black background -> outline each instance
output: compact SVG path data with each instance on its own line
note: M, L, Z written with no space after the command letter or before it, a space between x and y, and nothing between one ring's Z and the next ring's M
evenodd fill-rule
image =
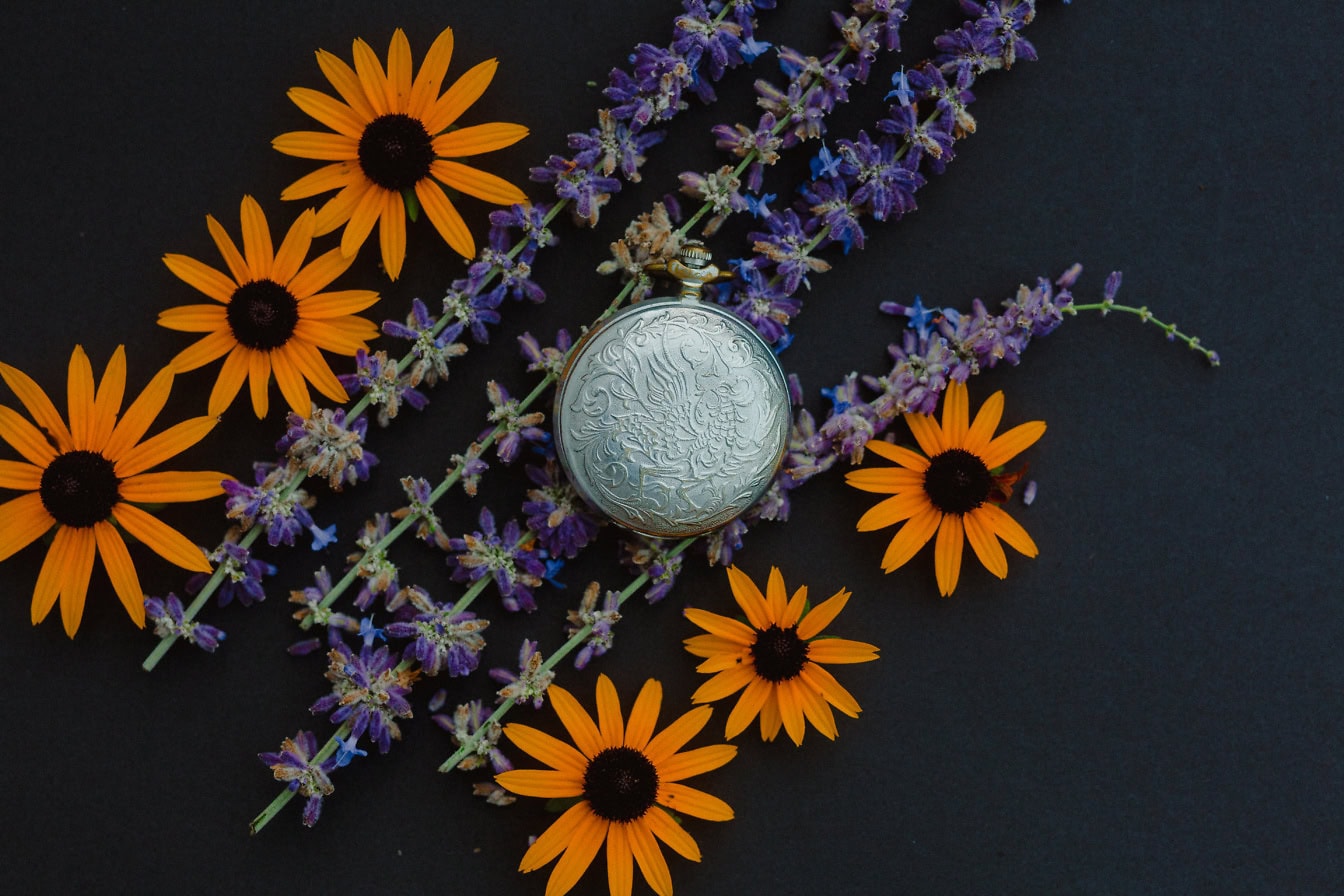
M1022 364L972 381L973 407L997 387L1007 390L1006 424L1044 418L1050 431L1027 455L1040 497L1013 511L1042 548L1036 561L1012 555L1005 583L968 558L954 598L937 597L930 550L889 577L877 565L889 533L855 533L854 520L873 501L829 474L797 493L792 521L752 531L738 562L762 583L772 563L818 598L846 586L856 595L832 631L878 643L882 659L838 671L865 710L832 744L811 730L801 748L743 733L736 761L697 782L736 807L732 823L688 822L705 861L670 860L678 893L1324 893L1344 891L1339 573L1340 118L1334 79L1344 15L1334 3L1115 2L1044 3L1028 34L1043 58L985 77L976 88L979 129L903 223L871 228L869 244L815 278L784 366L801 374L814 412L825 410L818 391L851 370L881 371L898 322L876 313L879 300L965 306L1082 262L1078 301L1097 301L1107 271L1125 271L1120 301L1148 305L1222 352L1219 370L1131 318L1082 316L1027 351ZM518 183L605 104L597 88L638 40L666 44L677 3L599 4L518 0L510 4L316 3L24 5L5 14L1 356L61 397L70 349L84 344L99 373L116 344L127 343L133 391L187 342L153 323L159 309L200 300L158 260L171 251L219 264L203 219L213 213L235 235L241 195L256 195L278 235L300 209L277 195L313 165L272 151L272 136L313 125L284 95L295 84L328 90L311 53L320 46L345 57L359 35L384 55L393 28L406 28L417 60L445 24L458 35L450 78L494 55L501 71L470 120L519 120L532 136L482 163ZM99 570L77 640L68 642L55 615L31 629L27 604L44 552L39 544L3 564L0 883L7 892L543 892L549 868L524 878L514 870L527 842L551 821L536 799L497 809L469 795L467 777L435 773L453 747L424 710L433 686L419 688L403 742L339 772L318 827L303 829L295 804L255 838L246 825L278 789L255 757L301 727L331 730L306 709L324 690L321 658L291 659L282 648L297 637L284 596L342 552L273 551L281 570L264 605L205 612L230 638L216 656L178 646L153 674L139 667L155 640L130 626ZM400 475L435 476L483 425L483 381L494 376L520 395L529 385L513 337L587 322L615 289L592 271L626 221L676 186L676 172L719 165L707 129L718 121L752 120L749 80L777 74L769 56L724 81L719 104L678 117L638 186L613 202L595 234L560 225L563 243L536 266L550 299L543 307L507 305L505 327L463 359L429 406L369 440L384 461L371 482L339 496L320 492L319 520L338 522L345 547L363 517L398 505ZM695 561L664 604L630 603L613 652L582 674L564 666L559 680L590 705L595 670L611 673L628 702L647 675L665 682L667 720L696 686L682 605L728 610L725 574ZM416 295L433 306L463 266L420 224L398 283L379 274L372 241L342 284L381 289L374 317L402 317ZM622 586L611 532L530 620L497 620L482 666L511 665L524 632L557 645L561 621L590 576ZM933 33L961 21L953 3L920 0L900 59L887 58L832 125L831 137L850 136L879 117L891 70L926 56ZM240 399L215 433L169 468L222 468L242 477L282 431L277 418L258 424ZM831 38L825 3L786 0L761 18L761 38L818 53ZM173 508L164 517L201 543L215 544L224 527L215 503ZM181 377L162 423L201 412L214 367ZM439 555L405 549L403 580L451 593ZM182 574L136 549L146 591L182 590ZM519 473L496 474L483 496L501 517L516 512ZM767 189L787 196L806 162L798 152L768 176ZM444 502L451 528L472 529L477 507L455 495ZM451 684L450 703L493 692L480 674ZM722 258L740 254L742 230L729 228L712 245ZM601 859L574 892L605 893ZM480 240L486 208L466 205ZM512 717L550 727L551 710ZM723 705L700 742L722 731Z

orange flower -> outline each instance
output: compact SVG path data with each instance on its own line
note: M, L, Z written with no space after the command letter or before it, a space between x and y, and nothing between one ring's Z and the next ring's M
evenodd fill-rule
M525 194L506 180L453 160L509 147L529 133L523 125L495 122L448 130L483 93L493 78L498 62L492 58L470 69L440 96L440 89L453 52L453 32L446 28L435 40L413 80L411 50L405 34L398 28L391 39L386 73L372 48L360 38L353 43L354 69L330 52L318 50L318 64L342 100L316 90L295 87L287 94L305 112L335 133L300 131L279 135L272 146L287 155L330 162L291 185L282 194L283 199L304 199L333 190L340 190L318 210L317 235L327 234L346 224L340 247L347 257L354 256L377 224L383 265L391 279L398 278L406 252L405 209L412 196L449 246L466 258L475 256L475 245L469 229L439 183L487 202L504 205L527 202Z
M546 896L562 896L576 884L605 842L610 893L614 896L630 896L633 882L633 865L637 863L647 883L661 896L672 894L671 874L657 842L661 841L688 860L700 861L699 847L671 813L716 821L732 819L732 809L720 799L680 783L684 779L721 767L734 757L737 747L721 744L682 751L682 747L702 729L712 713L708 706L690 710L655 736L662 694L659 681L648 679L634 702L628 722L624 722L616 689L608 677L601 674L597 684L597 723L564 689L553 685L547 690L554 708L575 746L522 724L507 724L502 731L517 747L550 767L543 770L511 770L495 776L501 786L520 795L577 800L528 848L519 869L528 873L560 857L547 883Z
M801 745L807 722L831 740L838 735L831 706L854 718L861 711L857 702L821 664L867 662L877 658L877 649L873 644L832 637L818 637L843 609L851 594L844 589L806 612L807 587L800 587L789 599L780 570L772 567L765 596L745 573L734 566L727 569L733 597L745 615L746 622L694 608L686 608L685 617L708 633L685 640L687 651L704 659L696 671L714 674L692 697L694 703L712 702L743 691L727 721L725 738L735 737L759 715L762 738L768 741L775 739L782 725L795 745Z
M335 248L304 265L314 235L315 213L308 209L292 224L279 249L275 251L264 213L252 196L244 196L241 205L243 248L241 254L218 220L207 214L207 226L229 270L229 275L184 255L166 254L163 261L174 274L216 303L179 306L161 312L157 322L167 329L208 334L181 352L170 362L178 372L190 371L225 357L208 401L208 413L216 417L230 406L247 379L254 412L259 419L267 415L271 372L291 410L305 418L313 411L307 383L334 402L344 403L349 396L318 350L351 357L379 332L376 324L353 315L377 302L379 295L369 290L322 291L354 262Z
M117 347L95 391L92 367L82 347L75 346L68 368L68 427L45 392L23 372L0 362L0 376L27 410L33 423L9 407L0 406L0 437L25 459L0 461L0 487L27 493L0 505L0 562L27 546L55 527L56 531L37 580L31 606L32 623L42 622L59 598L64 629L73 638L80 624L95 556L100 556L116 593L135 624L145 626L144 594L119 527L173 564L192 571L209 572L212 568L203 550L136 504L197 501L222 494L227 474L216 472L147 472L152 468L195 444L217 424L209 415L183 421L148 439L143 438L168 399L173 377L171 369L161 370L118 420L125 388L126 363L124 347Z
M893 495L871 508L856 524L859 531L872 531L904 521L887 548L882 564L886 573L895 570L912 558L936 533L935 568L940 594L950 596L958 583L964 541L968 541L983 565L1000 580L1007 575L1007 561L999 538L1027 557L1035 557L1039 550L1025 530L1004 511L998 502L1005 496L1005 483L1015 477L998 476L993 472L1037 441L1047 429L1044 421L1027 422L994 437L1004 406L1003 392L995 392L982 406L968 427L968 392L964 383L952 381L945 392L941 427L929 414L903 414L924 454L879 440L869 441L865 448L898 465L894 468L857 470L847 474L846 483L862 490Z

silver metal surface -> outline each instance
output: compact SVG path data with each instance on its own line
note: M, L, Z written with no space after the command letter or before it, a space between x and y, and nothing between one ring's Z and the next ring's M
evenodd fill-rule
M711 531L741 514L764 493L782 457L791 427L791 411L784 374L770 349L748 324L719 306L676 298L648 300L625 309L594 330L575 348L557 391L554 422L557 453L574 486L597 508L628 529L660 537L682 537Z

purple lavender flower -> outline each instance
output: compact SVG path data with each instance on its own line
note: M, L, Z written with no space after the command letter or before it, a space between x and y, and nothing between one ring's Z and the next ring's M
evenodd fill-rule
M340 643L340 632L354 633L359 631L360 621L356 618L321 605L332 588L332 579L324 565L314 573L314 585L290 592L289 602L301 605L300 609L293 611L293 617L305 631L316 625L327 627L326 641L330 647ZM290 646L288 650L293 655L306 655L321 646L321 639L307 639Z
M815 179L801 188L800 196L819 225L827 229L827 243L839 241L845 255L854 245L863 250L865 243L865 234L859 219L863 210L849 197L845 181L838 176L834 179ZM834 156L834 164L837 170L841 161L839 156Z
M544 659L537 649L537 642L524 639L519 654L519 670L516 674L510 670L503 668L491 668L488 673L491 678L505 685L497 694L499 703L511 699L517 703L530 702L534 709L540 709L544 703L545 693L554 679L554 672L542 669Z
M650 587L645 593L645 599L650 604L656 604L670 592L682 568L684 555L670 555L671 543L664 539L638 536L631 540L622 540L621 545L621 564L633 572L647 574L650 582Z
M222 571L223 578L217 590L217 602L220 607L226 606L236 597L244 607L266 599L262 578L268 575L274 576L278 570L275 566L253 557L249 550L238 544L242 530L232 526L226 534L225 539L210 555L210 560ZM198 594L212 575L205 573L199 573L189 578L185 587L189 594Z
M480 478L488 468L488 464L482 460L481 456L485 449L480 443L473 442L465 454L454 454L450 456L450 461L454 470L460 471L460 479L464 492L470 497L476 497Z
M518 230L526 241L526 251L533 252L537 249L554 245L558 240L546 223L554 205L546 203L533 204L519 204L490 212L489 219L491 224L490 245L498 249L506 248L512 239L512 231Z
M455 767L460 770L473 770L481 767L488 762L492 769L497 773L512 769L513 765L497 746L503 728L496 722L488 722L490 714L479 699L458 705L452 714L435 714L432 718L441 728L450 733L460 748L470 745L470 753Z
M780 121L788 121L789 127L781 133L782 147L790 147L808 139L819 139L824 131L827 98L822 90L809 91L797 81L792 81L782 90L764 79L759 79L754 84L758 97L757 104Z
M538 304L545 300L545 291L531 280L533 253L525 250L514 257L506 247L498 248L487 246L481 250L476 261L470 265L466 281L468 291L481 294L485 300L499 304L506 296L517 300L526 299ZM494 277L499 277L496 285L487 292L482 292Z
M300 731L292 738L284 738L280 751L259 753L258 757L262 763L270 767L276 780L284 782L289 790L296 791L307 799L302 816L303 824L308 827L314 826L319 817L323 798L335 791L328 775L337 768L337 757L333 756L317 761L318 745L316 737L311 731Z
M731 151L736 158L745 158L754 153L755 157L746 172L746 187L753 192L760 192L764 168L775 164L780 157L779 151L783 144L783 138L774 133L777 119L768 112L761 117L754 131L742 124L731 125L721 124L714 127L712 132L716 138L716 147Z
M746 522L740 516L707 536L703 543L709 565L720 565L726 567L731 565L734 552L742 548L744 536L748 529Z
M788 209L771 215L765 222L770 232L751 232L748 237L753 240L754 250L767 262L773 263L776 271L781 278L781 287L785 294L795 293L800 285L807 283L807 274L814 272L822 272L830 269L829 263L812 255L812 241L816 231L816 223L813 218L804 223L793 209ZM742 267L756 267L750 260Z
M851 463L856 463L862 458L864 445L876 434L874 421L877 416L875 409L859 396L859 379L857 373L851 373L838 385L830 389L822 389L821 394L832 401L832 410L817 433L831 446L831 450L840 456L849 458Z
M1010 68L1017 58L1033 61L1038 58L1034 46L1020 35L1019 30L1032 21L1035 14L1034 2L1004 4L999 0L990 0L984 4L971 0L960 0L960 6L966 13L978 17L974 24L977 30L993 37L1000 44L1004 69Z
M496 441L498 458L507 465L515 460L524 444L546 444L549 440L549 435L541 426L545 415L539 411L521 412L518 400L511 397L505 387L492 379L487 384L487 394L492 407L486 419L495 425L483 431L479 438L483 439L493 432L499 432Z
M536 338L528 332L519 337L520 349L523 356L529 363L526 369L530 372L542 373L558 378L563 369L569 349L573 346L572 340L567 330L561 328L557 333L555 345L543 347Z
M566 634L572 638L584 630L589 629L582 646L574 661L575 669L583 670L593 657L604 655L611 648L614 638L614 627L621 617L619 611L620 593L608 591L603 597L601 609L596 605L601 588L594 581L586 589L578 609L568 610Z
M216 627L186 619L184 606L175 594L170 592L163 598L145 596L144 603L147 620L153 627L154 634L160 638L180 637L208 652L213 653L225 637L225 633Z
M396 719L412 717L412 708L407 699L415 673L397 669L396 659L386 645L375 649L364 645L356 655L345 643L340 643L329 652L326 678L332 682L332 692L316 701L311 708L312 713L330 713L330 720L336 723L351 721L351 736L357 739L367 733L382 753L387 753L394 739L400 739L400 729Z
M525 467L528 478L536 487L528 490L527 499L522 506L528 529L536 535L537 542L550 556L572 558L597 537L600 521L587 507L562 472L554 460L548 459L543 467L529 465Z
M385 630L390 637L413 639L403 652L403 659L417 661L425 674L433 676L446 669L450 677L464 676L476 669L485 641L481 634L489 625L488 620L480 619L470 612L455 613L451 605L439 604L421 589L403 589L415 613L410 619L389 623Z
M315 502L303 489L291 486L295 467L259 462L253 465L255 486L248 486L237 480L226 480L222 483L226 496L226 517L238 522L240 529L245 532L258 523L265 524L268 542L272 547L282 542L292 546L295 538L315 524L307 509Z
M386 427L399 412L403 402L419 411L428 403L429 398L413 387L408 379L399 375L397 363L389 359L387 352L380 350L372 354L361 348L356 351L356 371L352 374L342 374L337 377L345 389L352 393L361 392L366 395L370 403L378 408L377 421L380 427Z
M621 191L620 181L614 178L598 174L575 160L552 154L545 165L531 168L531 179L537 182L554 184L557 197L572 203L571 210L575 223L592 227L598 223L601 208L608 202L612 194Z
M680 174L681 192L702 200L710 206L712 216L703 228L703 234L707 237L715 233L730 214L746 210L748 206L740 191L742 185L731 166L723 166L719 170L706 174L688 171Z
M275 448L301 466L307 476L324 476L333 490L341 490L344 485L366 480L370 470L377 462L377 457L362 446L367 433L368 420L362 415L347 421L345 410L341 408L334 410L317 408L306 418L290 412L288 416L289 428Z
M540 586L545 572L544 562L538 557L530 539L524 542L518 523L511 518L498 533L493 514L483 506L479 516L480 531L449 539L450 554L448 561L454 582L474 582L488 575L492 577L502 597L505 608L511 612L522 610L530 612L537 608L531 590Z
M949 31L935 38L934 44L938 51L935 60L944 71L955 70L961 66L966 66L977 76L987 71L1003 68L1005 60L1005 48L1003 38L994 31L982 29L973 22L967 22L959 28Z
M639 169L646 160L645 152L664 138L664 133L656 131L635 132L608 109L598 111L599 126L585 134L573 133L568 136L569 147L575 151L574 161L581 166L599 171L605 176L611 176L617 171L633 184L641 180Z
M694 69L706 61L710 79L718 81L727 69L742 64L742 27L734 21L727 20L715 21L703 0L686 0L684 6L686 13L675 20L676 36L672 44L672 50L682 56L687 64Z
M741 279L732 295L734 313L752 325L766 342L771 345L778 343L787 333L787 327L792 319L801 309L801 302L789 296L779 283L775 283L760 270L739 265L738 272Z
M882 221L893 215L900 217L915 208L914 193L925 181L907 157L897 158L895 141L883 138L875 144L864 131L860 131L856 140L840 140L838 146L842 161L840 168L842 175L856 185L850 196L850 202L856 207L864 208L875 220Z
M429 481L421 477L403 477L400 482L409 500L409 504L392 512L391 516L399 521L413 516L416 521L415 536L428 544L445 550L448 537L442 528L441 522L433 509L433 489Z
M792 81L799 83L804 89L816 95L815 107L828 114L838 104L848 101L848 89L851 83L849 75L853 70L852 66L841 67L834 60L837 54L833 52L822 59L812 56L805 56L792 48L779 47L779 65ZM809 101L814 98L809 94Z
M451 285L444 297L442 304L443 314L469 330L477 343L484 344L489 343L489 333L487 326L497 325L502 318L496 309L500 303L500 297L482 296L466 289L467 280L455 280Z
M390 513L377 513L373 519L365 522L361 534L356 540L356 545L360 550L347 556L347 562L353 564L357 576L364 581L353 603L362 610L367 610L378 596L388 598L398 591L398 567L388 559L385 541L391 528Z
M411 351L414 359L405 372L407 383L414 388L424 384L432 387L441 380L446 381L449 375L448 361L466 353L468 347L455 341L463 333L464 325L459 321L445 327L436 335L434 331L438 321L428 310L424 302L417 298L412 301L412 309L405 324L390 320L384 321L382 328L384 333L395 338L410 340L413 344Z

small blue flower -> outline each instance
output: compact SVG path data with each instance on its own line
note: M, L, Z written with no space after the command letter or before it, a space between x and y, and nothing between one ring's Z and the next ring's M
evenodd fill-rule
M368 752L357 747L357 737L348 739L338 739L337 751L334 757L336 769L348 766L355 757L366 757Z
M813 179L819 179L823 177L829 178L838 176L841 159L838 155L832 153L823 141L817 156L810 160L809 164Z
M308 528L313 537L311 547L313 551L319 551L336 542L336 524L332 524L324 528L318 527L314 522Z
M760 196L759 198L750 194L744 194L748 210L755 218L766 218L770 216L771 212L767 204L776 199L777 195L772 193L768 193Z
M375 640L381 640L386 642L387 638L383 629L374 626L371 617L363 617L360 620L358 633L363 642L364 646L368 647L372 645Z
M894 96L902 107L908 107L916 94L910 84L903 66L898 72L892 74L892 82L894 89L887 94L884 99L890 101Z

